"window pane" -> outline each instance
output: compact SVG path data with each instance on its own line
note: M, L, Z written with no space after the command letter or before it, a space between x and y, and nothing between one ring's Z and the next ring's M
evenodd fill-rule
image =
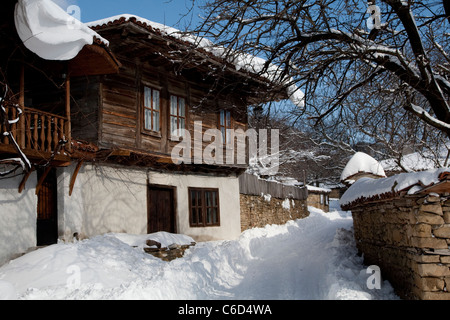
M191 190L190 192L191 200L191 206L194 207L196 206L196 191Z
M153 109L156 110L160 110L160 92L157 90L153 90Z
M151 93L151 89L147 87L144 87L144 105L149 108L151 108L151 101L152 97Z
M205 204L206 206L210 206L211 205L210 202L211 204L210 197L210 192L206 191L204 192L205 196Z
M160 131L160 113L158 112L153 112L153 130L156 131Z
M212 194L212 205L213 207L217 207L217 192L213 191Z
M201 191L197 191L196 194L197 192L197 201L198 199L197 204L197 205L201 207L202 205L202 195Z
M181 117L185 117L185 99L183 98L178 98L179 108L179 116Z
M171 96L171 103L170 114L176 116L178 115L177 108L177 97L175 96Z
M207 209L206 216L206 224L212 224L212 221L211 208L207 208L206 211Z
M225 114L224 110L221 110L220 113L220 124L221 126L225 126L225 116L224 112Z
M153 129L151 127L151 110L147 109L145 109L145 113L144 117L145 121L145 129L149 130Z
M171 116L170 129L170 134L176 136L178 135L177 128L178 130L177 121L177 117Z
M231 112L227 111L229 112L226 112L226 126L229 128L231 128Z
M211 209L212 213L212 222L213 224L217 224L218 223L217 208L213 208Z
M180 132L178 132L178 135L183 136L184 136L184 131L180 131L183 129L185 129L185 119L181 118L179 120L179 126Z
M198 224L203 224L203 220L202 209L200 208L198 208Z
M192 224L196 224L198 223L197 214L197 210L196 208L192 208L191 215L192 215L191 218Z

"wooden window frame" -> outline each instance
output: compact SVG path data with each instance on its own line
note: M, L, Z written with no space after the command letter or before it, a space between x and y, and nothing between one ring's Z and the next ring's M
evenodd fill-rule
M174 130L172 130L172 118L176 118L177 126L176 130L179 131L177 130L183 129L188 130L187 125L188 121L187 117L188 111L187 99L185 97L175 94L170 94L169 97L169 110L168 115L169 113L168 120L169 136L173 140L177 140L181 137L183 137L183 135L175 135L173 134ZM172 111L172 98L176 98L177 102L177 114L173 114ZM181 113L180 102L181 98L184 102L184 117ZM184 121L184 128L180 128L181 119L185 120Z
M222 109L221 109L218 115L218 127L222 134L222 143L227 146L232 144L234 138L232 134L233 124L233 118L232 114L230 110ZM229 122L228 124L227 117L229 114ZM222 117L224 120L223 124L222 122ZM223 118L222 116L223 113Z
M189 198L189 217L190 227L196 228L201 227L216 227L220 226L220 204L219 189L215 188L188 188ZM208 206L206 202L206 192L215 192L216 196L216 206ZM217 222L207 222L207 213L208 209L214 209L215 207L217 214ZM194 191L197 195L201 194L200 195L201 200L199 204L198 198L195 201L195 205L193 205L193 201L192 194ZM196 219L194 219L193 214L194 210L196 210Z
M160 137L162 128L162 120L163 116L162 109L161 90L157 88L143 84L142 89L142 118L143 116L142 124L143 132ZM153 118L154 113L159 113L159 130L155 130L153 121L154 117ZM148 129L146 125L146 110L149 110L151 114L151 129ZM146 106L146 89L151 89L151 106ZM154 93L156 90L159 94L159 110L155 109L154 102Z

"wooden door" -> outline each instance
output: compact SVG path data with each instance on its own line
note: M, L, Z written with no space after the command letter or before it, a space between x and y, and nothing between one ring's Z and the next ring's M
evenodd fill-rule
M57 241L58 236L57 223L57 185L56 170L52 169L47 175L38 192L37 196L38 200L37 209L37 246L55 244ZM38 179L40 179L43 173L42 171L38 170Z
M162 231L173 233L176 233L175 202L175 188L170 187L150 185L148 189L148 227L147 229L148 233L152 233Z

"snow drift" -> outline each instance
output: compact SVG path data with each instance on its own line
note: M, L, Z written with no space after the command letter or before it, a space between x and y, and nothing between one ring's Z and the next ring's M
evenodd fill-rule
M185 252L185 256L170 262L165 262L143 252L144 239L152 238L166 245L170 242L191 242L189 237L164 233L153 235L139 235L109 234L74 243L61 243L32 252L7 264L0 268L0 298L7 299L163 299L171 300L224 299L258 300L273 299L398 299L388 282L383 283L381 290L371 290L367 288L367 268L358 255L351 229L352 219L349 213L335 210L329 213L310 207L311 215L306 219L291 221L284 225L270 225L245 231L238 240L199 243Z

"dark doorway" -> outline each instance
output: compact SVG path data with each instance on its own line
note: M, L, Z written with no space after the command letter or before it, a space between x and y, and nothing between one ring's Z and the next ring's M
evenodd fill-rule
M175 202L175 188L167 186L149 185L148 190L148 223L147 232L152 233L162 231L173 233L176 233Z
M37 194L38 201L37 210L37 246L56 244L58 238L57 215L57 182L56 169L52 168L48 173ZM38 170L38 182L44 174L44 170Z

